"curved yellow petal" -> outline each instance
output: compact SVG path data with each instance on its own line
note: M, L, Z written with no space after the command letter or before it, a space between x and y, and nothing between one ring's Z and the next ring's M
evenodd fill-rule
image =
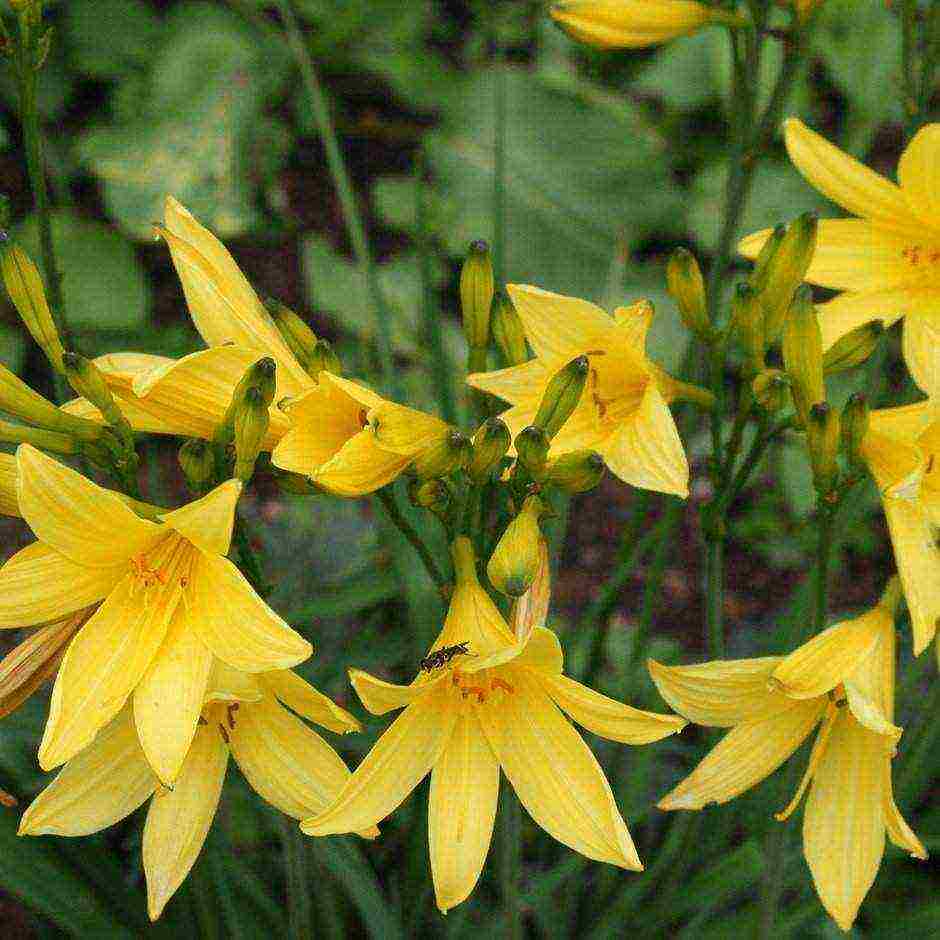
M429 683L412 683L408 685L400 685L381 680L362 670L351 667L348 671L350 681L365 708L373 715L381 715L393 710L396 710L412 703L429 688Z
M187 594L188 614L203 643L218 657L237 669L250 673L289 668L308 658L312 653L312 646L278 616L254 591L235 565L225 557L202 554L195 563Z
M449 682L439 682L429 689L428 694L404 710L386 730L356 769L333 804L326 811L301 823L302 830L309 835L319 836L340 833L364 831L375 825L397 808L438 761L451 736L457 717L456 689Z
M17 463L14 455L3 453L0 457L0 514L21 517L17 496Z
M883 786L884 816L888 835L893 844L906 851L913 857L923 860L928 857L927 851L920 840L903 817L894 800L891 779L891 762L886 760L883 764L884 782Z
M847 702L852 715L858 723L869 731L886 739L886 749L890 753L902 734L902 729L888 721L879 704L868 696L858 685L850 680L846 680L845 687Z
M551 375L549 371L539 359L534 359L522 364L499 370L469 374L466 378L467 385L496 396L514 405L524 404L536 409Z
M922 221L924 225L937 231L940 227L940 123L931 123L920 128L904 150L898 165L898 178L902 192L912 213Z
M240 480L231 479L214 488L210 493L178 509L160 516L164 523L173 529L202 551L212 554L225 555L229 551L237 503L242 491L242 484Z
M355 497L369 494L397 478L411 462L412 458L386 450L379 446L372 431L368 429L358 433L348 440L336 454L323 465L313 471L296 468L295 472L307 473L319 485L339 496ZM291 468L280 462L285 469Z
M437 906L444 913L467 898L480 878L491 841L499 794L499 765L475 714L465 709L457 721L446 747L432 770L428 814L428 837L432 876Z
M323 739L269 696L259 703L242 705L233 717L234 727L230 732L232 754L245 777L256 792L274 806L295 819L307 818L326 809L337 797L351 775L341 758Z
M55 621L95 603L107 595L128 571L126 564L105 568L88 568L77 564L40 542L35 542L15 554L0 569L0 628L20 627Z
M404 457L414 457L441 440L452 430L450 426L435 416L391 402L385 402L369 411L369 419L376 442L381 448Z
M919 312L906 317L903 328L903 351L905 362L919 388L929 396L940 398L940 321L934 318ZM932 299L937 305L933 310L940 310L940 292L933 294Z
M557 636L553 631L538 626L532 633L524 649L514 661L515 666L524 666L536 670L541 674L561 674L563 667L563 652Z
M331 699L316 689L291 670L276 670L259 674L257 679L265 686L285 705L299 715L314 723L337 733L348 733L362 730L360 722Z
M72 758L51 784L42 791L25 812L20 822L19 835L85 836L108 827L132 813L154 792L157 782L141 750L129 709L126 709L101 731L92 744Z
M572 720L586 729L605 738L627 744L637 745L649 743L679 732L689 723L685 719L675 715L665 715L640 710L614 700L564 675L538 672L538 680L552 699Z
M885 842L884 789L885 778L883 764L888 761L881 739L862 727L843 710L834 725L828 745L817 769L805 809L803 829L804 851L818 894L825 908L843 930L848 930L854 921L861 903L874 880L881 862Z
M816 305L824 350L829 348L837 339L854 329L876 319L880 320L886 328L902 318L922 311L940 307L940 291L926 286L906 285L887 289L858 292L845 292L830 301Z
M172 785L179 773L193 738L202 709L213 657L207 647L202 643L181 604L170 625L163 643L134 692L133 703L135 721L142 748L152 768L164 785Z
M321 372L320 381L331 387L337 393L344 395L350 402L354 402L368 410L381 406L386 400L365 385L328 372Z
M91 742L99 730L119 712L149 666L161 645L180 596L178 584L156 584L147 589L141 587L134 576L129 574L112 591L98 610L78 632L65 654L52 694L49 717L39 750L39 761L44 770L52 769L67 760Z
M797 702L785 712L759 720L744 721L732 729L709 753L690 774L656 805L663 810L696 810L712 803L724 803L745 791L771 774L799 747L821 718L826 706L826 699Z
M839 709L831 700L826 707L826 711L813 744L807 766L795 793L789 804L780 812L773 814L778 821L785 821L795 810L801 801L817 770L829 741L836 720L839 714Z
M198 728L189 752L173 789L160 789L154 797L148 812L143 835L143 863L147 882L148 910L151 920L157 920L169 900L185 879L199 854L212 823L220 796L228 761L228 750L216 725L205 725Z
M160 526L137 516L117 494L103 488L31 446L23 444L16 450L19 479L18 497L23 516L39 539L77 564L88 567L108 568L123 563L153 547L163 535Z
M784 138L790 158L802 175L819 191L851 213L893 229L918 231L922 226L913 216L900 188L839 149L797 119L784 121Z
M459 644L467 643L472 657L462 659L460 663L461 671L476 671L485 667L484 660L491 665L495 663L490 659L495 655L501 659L508 649L513 649L512 658L522 652L522 647L516 641L497 607L476 580L463 583L458 577L458 583L450 602L443 629L429 651Z
M613 317L617 325L618 333L624 345L630 347L640 356L645 357L647 335L655 316L655 309L651 301L641 298L628 306L615 308L613 312Z
M697 724L718 727L731 727L745 721L753 721L772 717L792 707L792 703L770 686L769 681L774 670L782 660L781 656L749 659L718 661L686 666L667 666L652 660L647 661L651 678L665 701L675 710Z
M513 690L500 699L497 707L478 707L476 712L499 763L523 805L536 823L557 840L589 858L637 871L642 870L642 865L604 774L588 746L528 671L509 668Z
M260 702L265 694L265 689L261 683L262 673L249 674L236 669L217 657L213 657L209 675L206 685L205 700L207 704L213 701L236 702Z
M610 438L597 448L612 472L626 483L642 488L684 497L688 495L689 468L683 446L667 404L654 382L649 382L637 411L623 420L618 429Z

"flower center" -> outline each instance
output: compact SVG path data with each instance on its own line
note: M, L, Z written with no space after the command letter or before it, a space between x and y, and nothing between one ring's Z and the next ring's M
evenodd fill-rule
M638 407L645 389L647 377L636 373L627 362L604 350L590 350L585 353L589 358L590 368L582 402L589 402L595 413L598 424L605 425L618 423Z
M153 590L158 587L165 588L178 584L182 590L189 585L192 566L195 557L189 542L175 534L168 537L150 552L133 557L129 562L134 581L130 595L135 596L138 590L142 590L145 601L149 600Z
M492 670L481 670L475 673L469 674L454 670L452 674L452 684L459 689L462 700L471 700L475 698L476 704L481 705L486 703L496 694L514 694L514 687Z
M239 702L214 702L205 707L199 719L199 724L204 726L215 725L224 743L228 745L231 739L230 734L236 727L237 719L236 714L241 706Z
M900 253L903 262L911 269L912 273L920 273L925 278L935 279L940 269L940 247L933 245L923 245L917 244L904 247Z

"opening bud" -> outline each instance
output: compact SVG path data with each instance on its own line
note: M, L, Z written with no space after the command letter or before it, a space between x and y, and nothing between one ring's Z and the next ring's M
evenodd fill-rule
M863 464L862 445L869 428L869 407L866 396L859 391L850 396L843 410L841 424L842 448L849 466L859 466Z
M216 459L221 466L223 458L223 451L233 442L236 414L248 391L253 388L258 392L266 407L270 407L276 393L276 361L270 357L263 357L249 367L235 387L232 398L222 422L216 429L213 436L213 443L217 449Z
M791 389L795 407L802 421L806 423L809 409L826 398L823 369L822 338L810 288L804 284L795 293L789 311L784 332L782 349L785 368L791 380Z
M492 335L508 367L525 363L529 358L525 333L521 319L508 295L500 290L495 299L492 310Z
M194 493L200 493L207 492L215 482L216 471L214 454L210 444L206 441L201 439L190 439L183 444L178 453L178 460L189 488Z
M311 372L309 365L313 357L315 347L317 343L317 337L305 322L291 309L276 299L269 298L265 302L265 306L285 343L301 365L315 379L317 374Z
M500 462L507 452L511 443L511 433L503 420L496 416L487 420L479 429L474 437L473 444L473 455L469 469L470 476L477 483L482 482Z
M754 399L759 407L767 413L772 414L782 410L786 404L790 383L786 374L779 369L765 369L754 378L751 386Z
M838 475L838 465L837 461L840 442L840 422L838 412L825 402L818 402L809 409L806 426L807 441L813 472L815 488L820 495L824 496L832 492Z
M823 369L825 375L835 374L855 367L865 362L873 353L885 331L882 320L873 320L852 330L838 339L823 355Z
M495 288L493 267L488 245L485 241L479 240L471 243L460 276L460 293L464 333L470 347L484 348L489 344L490 328L490 314Z
M469 467L473 456L473 444L468 436L457 430L452 430L420 454L415 460L413 466L419 479L424 480L443 477L462 469Z
M444 481L439 479L420 480L414 479L409 487L409 496L413 505L423 508L440 515L445 513L451 503L451 494L450 490Z
M567 492L572 494L585 492L597 486L606 474L606 465L602 456L593 450L580 450L567 453L552 461L548 466L545 478L545 484L557 486Z
M739 283L735 288L732 304L732 329L746 352L747 360L746 370L753 374L761 372L765 367L765 355L766 347L764 336L763 314L754 289L747 283Z
M244 394L235 409L233 429L236 457L234 476L247 483L253 475L255 464L268 431L270 420L268 406L263 393L259 387L250 387Z
M537 427L544 431L549 440L557 434L572 414L580 402L590 369L589 359L585 354L573 360L554 375L547 385L533 423Z
M19 246L7 244L0 251L0 269L6 289L23 322L54 368L61 373L63 348L59 334L47 302L40 273L30 257Z
M705 341L711 341L714 335L708 316L707 309L705 285L700 266L692 253L684 248L678 248L671 256L667 265L667 285L670 294L676 302L682 319L687 328Z
M526 499L520 512L503 533L487 565L487 574L494 587L502 593L514 597L519 597L526 593L532 584L538 571L540 557L539 546L541 535L538 521L545 511L545 505L538 496L531 496Z
M542 477L546 466L548 454L550 447L550 441L545 431L538 427L533 425L522 430L515 439L515 446L519 463L536 481Z

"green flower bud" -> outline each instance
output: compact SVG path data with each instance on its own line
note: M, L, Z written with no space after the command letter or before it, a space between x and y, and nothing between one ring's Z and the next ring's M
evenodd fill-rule
M781 223L775 226L770 235L764 244L755 261L755 265L748 282L753 289L759 293L765 287L767 279L767 265L776 252L786 233L786 226Z
M314 351L317 341L317 337L305 322L293 311L282 303L274 299L265 300L265 306L285 343L305 370L315 378L315 374L311 373L308 366L313 357Z
M590 369L590 364L587 356L583 355L571 361L551 378L544 393L533 424L542 429L550 440L559 432L579 404Z
M885 331L882 320L873 320L852 330L838 339L823 355L823 369L825 375L838 373L860 365L866 361L874 351Z
M207 441L200 439L190 439L183 444L178 453L178 460L189 488L194 493L204 493L210 489L215 481L216 471L214 455L211 446Z
M606 473L606 465L602 456L594 450L580 450L567 453L552 461L548 466L545 478L545 484L557 486L566 492L574 494L589 491L598 485Z
M809 409L806 423L807 443L813 470L814 484L818 493L823 496L831 493L835 485L838 473L838 465L837 461L840 442L840 422L838 412L825 402L818 402Z
M497 295L492 310L492 320L491 324L493 337L507 365L512 366L523 364L529 359L525 333L521 319L507 294L501 291Z
M815 308L812 302L811 288L803 284L796 292L790 307L783 338L783 356L785 367L791 381L791 389L796 410L802 421L806 423L809 409L817 403L824 402L826 397L823 373L823 361L821 333Z
M539 545L541 537L539 519L546 509L539 496L530 496L525 501L521 511L503 533L487 565L487 574L490 581L497 590L512 597L520 597L530 588L538 571L539 563Z
M321 370L342 377L342 365L331 344L326 339L319 339L316 343L308 371L313 377L317 377Z
M236 413L248 390L253 388L258 391L266 407L270 407L276 393L276 361L269 356L260 359L247 369L235 387L232 398L221 423L216 429L213 436L213 443L220 452L233 442L234 426ZM222 457L219 452L217 458Z
M460 293L464 331L469 347L485 348L489 344L491 307L494 295L494 274L488 245L483 240L471 242L460 276Z
M507 452L511 443L511 433L503 420L497 417L493 417L484 422L474 437L473 446L473 456L469 469L470 476L477 483L482 482L499 463Z
M256 461L268 432L270 420L269 406L261 389L255 385L245 392L235 410L233 430L236 456L234 476L246 483L250 480L253 474Z
M74 352L63 352L61 358L62 371L72 388L81 396L85 398L99 410L107 422L119 430L123 439L130 444L133 440L133 433L127 420L117 405L103 374L92 361Z
M786 374L779 369L765 369L754 378L751 387L754 399L760 408L767 413L772 414L782 410L786 404L790 383Z
M27 254L19 246L8 244L0 252L0 269L6 289L22 320L32 336L57 371L62 371L63 346L46 299L42 279L36 266Z
M754 375L764 370L766 346L764 338L762 310L753 289L747 282L736 285L732 302L732 327L747 356L747 371Z
M462 469L469 467L473 454L473 445L468 436L454 429L429 447L415 459L413 467L419 479L423 480L443 477Z
M862 444L869 428L869 408L866 396L859 391L850 396L843 410L841 424L842 448L849 466L861 466L864 462L862 451Z
M669 293L677 303L681 318L688 329L704 340L710 341L714 334L708 318L705 285L700 266L692 253L684 248L678 248L669 259L666 272Z
M522 430L515 439L515 446L518 457L518 461L527 472L536 480L540 479L544 472L550 447L550 441L544 430L534 425Z
M426 509L439 515L445 513L451 501L451 492L444 481L438 478L425 480L415 479L409 487L409 496L413 505Z

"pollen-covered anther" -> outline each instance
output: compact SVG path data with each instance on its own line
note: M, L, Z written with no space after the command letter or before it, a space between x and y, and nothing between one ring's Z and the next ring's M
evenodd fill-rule
M461 689L463 699L465 699L471 694L476 694L478 703L481 704L486 701L487 691L484 687L478 686L469 686Z
M240 706L239 703L235 702L227 706L226 711L228 725L230 730L235 730L235 712L237 712Z
M130 564L132 572L139 582L143 585L145 589L152 587L155 583L166 584L166 575L159 569L152 569L147 566L144 556L138 556L131 559Z
M491 689L494 691L498 689L503 689L506 693L511 694L514 692L514 687L509 683L498 677L496 677L491 680Z

